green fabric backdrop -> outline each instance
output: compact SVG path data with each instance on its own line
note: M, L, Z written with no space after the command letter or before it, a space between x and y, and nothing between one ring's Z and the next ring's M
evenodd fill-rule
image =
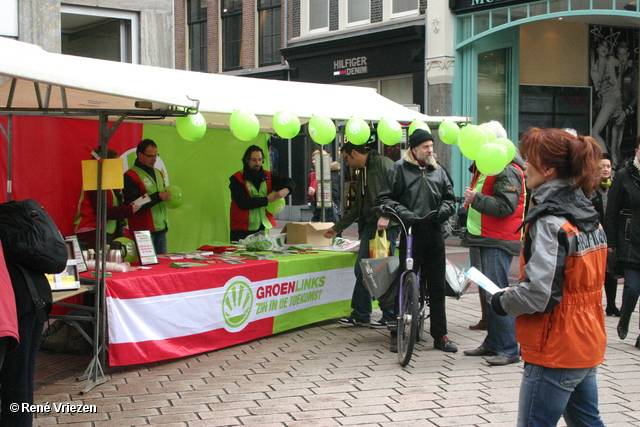
M157 143L160 156L168 172L169 183L179 187L183 195L183 203L178 209L169 209L168 251L173 252L190 251L196 249L202 245L217 242L229 242L229 216L230 204L229 177L242 168L241 159L247 147L253 144L260 146L268 157L267 143L269 135L261 132L253 141L248 142L240 141L228 130L208 129L203 138L194 142L183 140L178 134L175 127L170 126L146 124L143 130L143 138L150 138ZM269 169L268 162L265 162L265 169Z

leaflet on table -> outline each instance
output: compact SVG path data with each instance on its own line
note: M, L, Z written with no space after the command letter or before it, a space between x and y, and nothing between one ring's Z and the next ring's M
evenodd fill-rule
M475 267L471 267L464 275L471 281L475 283L490 294L492 295L502 290L501 288L500 288Z

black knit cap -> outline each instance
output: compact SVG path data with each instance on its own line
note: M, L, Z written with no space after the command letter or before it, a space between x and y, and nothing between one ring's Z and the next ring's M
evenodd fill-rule
M429 140L434 141L433 137L430 133L423 129L418 128L412 133L409 138L409 142L410 148L414 148L424 142Z

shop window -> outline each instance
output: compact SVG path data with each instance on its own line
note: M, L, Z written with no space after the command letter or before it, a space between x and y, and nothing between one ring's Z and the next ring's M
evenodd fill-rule
M280 53L281 41L281 0L258 0L259 29L259 65L262 66L276 64L280 63L281 59Z
M370 0L347 0L347 26L358 25L365 24L370 22Z
M221 12L222 30L222 59L223 71L228 71L242 68L241 67L242 39L242 0L223 0L221 3L222 8Z
M478 102L477 107L478 123L484 123L492 120L496 120L505 125L505 110L507 102L507 73L506 75L508 49L499 49L482 53L478 55L478 85L477 94Z
M414 14L418 12L418 0L392 0L392 18L408 15Z
M132 12L79 6L61 5L61 53L66 54L91 58L131 63L139 63L139 22L138 13Z
M520 85L519 90L519 136L533 127L546 128L569 128L574 129L580 134L588 135L590 131L591 105L591 87Z
M188 28L189 70L203 72L207 72L207 5L206 0L188 0L187 5L187 22Z
M308 0L308 25L309 33L314 33L328 31L329 21L329 4L328 0Z

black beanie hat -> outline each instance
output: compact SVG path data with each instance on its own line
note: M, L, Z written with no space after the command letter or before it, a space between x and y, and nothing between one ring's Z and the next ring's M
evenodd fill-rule
M426 141L433 140L433 136L427 131L423 129L418 128L410 135L409 140L409 145L411 149L421 144Z

